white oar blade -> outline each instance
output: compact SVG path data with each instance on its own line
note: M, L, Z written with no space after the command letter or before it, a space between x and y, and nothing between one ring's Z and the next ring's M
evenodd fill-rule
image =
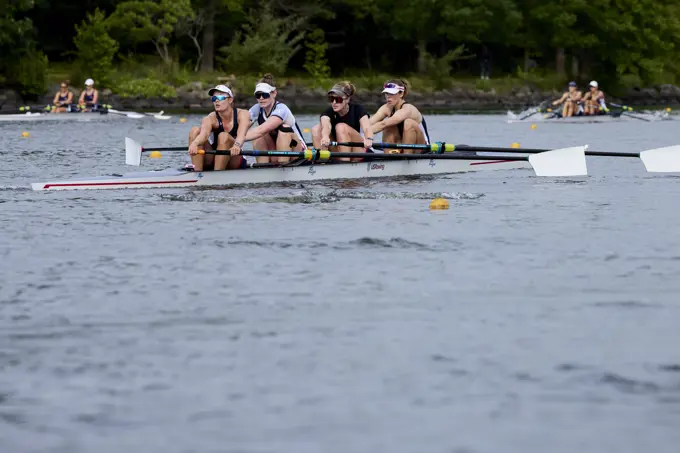
M140 166L141 163L142 147L139 143L134 140L130 138L126 137L125 139L126 159L126 165Z
M640 152L640 158L648 172L680 172L680 145L666 147L653 149Z
M533 168L537 176L550 176L554 177L573 176L582 176L587 175L587 169L585 155L586 146L580 146L568 148L558 149L531 155L529 161Z

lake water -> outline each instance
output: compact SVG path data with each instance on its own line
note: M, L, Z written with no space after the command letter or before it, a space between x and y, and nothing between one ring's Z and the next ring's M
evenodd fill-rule
M230 190L155 189L40 193L28 189L31 182L125 171L122 140L128 135L147 145L182 146L196 115L182 125L176 116L171 121L112 119L66 123L0 124L0 372L0 451L10 453L228 452L365 453L576 453L676 453L680 440L680 175L648 174L638 159L588 158L590 176L583 178L537 178L528 170L473 173L415 180L293 185ZM680 143L678 121L589 124L507 124L502 116L429 116L432 139L486 146L560 147L584 144L601 151L635 151ZM144 159L144 169L178 166L187 156L167 153L161 160ZM440 194L450 199L449 211L429 211L429 201ZM302 126L312 127L314 116L303 116Z

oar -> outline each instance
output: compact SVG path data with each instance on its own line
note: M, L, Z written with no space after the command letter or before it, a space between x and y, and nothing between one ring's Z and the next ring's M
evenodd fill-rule
M163 115L164 111L161 110L160 112L156 113L150 113L144 112L143 114L145 115L154 117L156 119L162 120L166 120L171 119L171 116L167 115Z
M120 111L110 108L109 108L107 113L120 115L128 117L128 118L139 119L144 117L144 115L136 112L130 112Z
M585 151L585 155L590 156L640 158L648 172L680 172L680 145L665 147L646 150L636 153L612 152L600 151ZM550 150L544 149L530 149L491 147L483 147L463 145L446 145L446 151L450 152L449 146L454 146L454 151L468 151L498 153L517 153L534 154L543 153Z
M22 114L31 113L32 109L31 106L22 106L17 109L13 110L0 111L0 115L9 114ZM40 113L44 110L41 108L37 108L34 113Z
M544 109L548 101L544 101L533 111L531 111L528 113L516 119L516 120L520 121L530 117L538 113L541 113L545 111Z
M585 151L585 155L591 156L640 158L645 166L648 172L680 172L680 146L671 146L667 147L642 151L638 153L611 152L601 151ZM459 145L440 143L434 143L430 145L406 145L390 143L376 143L373 147L382 148L405 148L429 150L435 153L459 151L468 152L507 153L534 154L550 151L549 149L529 149L494 147L486 147L463 145ZM347 146L352 147L364 145L360 142L331 142L335 146ZM406 154L406 156L412 156L412 154ZM388 156L394 156L392 153Z
M625 115L632 118L648 122L650 122L653 120L643 117L630 113L633 109L633 108L629 106L612 103L609 103L609 105L622 109L621 115Z

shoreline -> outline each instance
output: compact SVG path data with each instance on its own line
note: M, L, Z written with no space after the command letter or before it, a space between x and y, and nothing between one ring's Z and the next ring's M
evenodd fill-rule
M407 100L424 112L433 113L458 113L483 114L504 113L508 111L520 111L536 106L544 101L557 99L562 93L556 90L545 91L526 85L512 89L509 93L496 93L493 89L486 91L478 89L458 87L426 94L415 91L408 93ZM213 106L207 96L208 85L197 82L177 88L177 96L173 98L121 97L106 89L100 90L100 98L102 103L110 104L121 110L156 112L161 110L173 113L199 114L211 111ZM607 102L654 109L680 106L680 87L667 84L652 88L631 90L621 97L607 96ZM325 90L289 84L280 88L278 99L289 106L295 112L305 114L321 112L328 106ZM25 105L51 105L53 94L47 94L32 102L27 102L14 90L0 89L0 112L16 110ZM376 110L382 103L382 97L380 93L359 89L353 98L354 102L360 103L370 110ZM249 95L241 95L237 91L234 105L240 108L250 108L256 101ZM79 94L79 90L72 88L74 95Z

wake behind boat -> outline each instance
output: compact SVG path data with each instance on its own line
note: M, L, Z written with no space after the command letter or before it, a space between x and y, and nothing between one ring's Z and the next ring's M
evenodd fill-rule
M346 179L387 178L426 175L438 175L476 171L522 169L533 168L538 176L587 175L584 156L585 146L550 151L526 157L522 156L458 154L454 152L443 154L360 154L365 162L334 162L328 159L335 157L357 157L347 155L352 153L331 153L327 151L308 150L303 152L271 151L243 151L244 155L273 155L298 156L298 160L284 165L252 164L247 168L230 170L197 172L177 169L128 173L70 180L31 183L32 190L43 191L85 189L113 189L167 187L217 186L227 187L245 185ZM139 160L144 149L134 140L126 138L126 164L139 165ZM440 152L447 150L455 151L453 145L441 146ZM433 149L440 145L434 144Z

